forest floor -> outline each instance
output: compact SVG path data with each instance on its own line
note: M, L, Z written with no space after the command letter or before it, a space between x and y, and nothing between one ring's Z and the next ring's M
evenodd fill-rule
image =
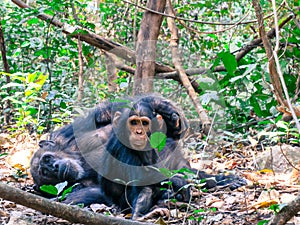
M201 140L196 136L191 136L187 142L187 148L191 156L191 162L192 166L214 174L226 171L231 172L247 180L248 184L233 191L223 188L219 188L209 192L200 191L194 187L192 193L192 198L190 204L177 202L170 210L169 217L158 217L153 213L144 219L145 221L160 224L238 224L242 225L265 224L275 213L278 208L294 199L300 190L299 179L298 163L300 148L288 145L265 146L252 139L247 141L230 141L220 144L207 146L199 150L194 146L201 146ZM7 183L28 192L33 192L33 182L29 172L30 157L38 147L38 139L25 133L13 136L6 133L0 133L0 181ZM43 214L34 210L0 198L0 223L9 225L46 224L50 225L55 224L62 225L71 224L66 220ZM110 213L111 209L95 203L86 209L102 213ZM288 224L300 224L300 217L295 216ZM113 215L125 218L129 215L118 215Z

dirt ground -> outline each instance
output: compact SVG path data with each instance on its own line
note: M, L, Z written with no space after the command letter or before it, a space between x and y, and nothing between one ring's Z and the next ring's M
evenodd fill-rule
M193 189L191 203L179 203L173 204L169 211L169 216L158 217L155 212L151 213L144 218L145 221L160 224L236 224L244 225L262 224L273 216L277 205L280 207L295 198L299 193L299 185L298 156L300 148L288 145L262 146L249 142L234 144L230 142L215 146L207 146L205 150L196 148L201 141L192 136L187 143L187 148L192 166L214 174L226 171L236 174L244 178L248 184L233 191L223 188L218 188L209 192L204 192L198 189L196 184ZM29 164L32 153L36 150L39 137L33 137L25 133L13 136L3 132L0 136L0 180L28 192L33 192L33 182L29 173ZM63 219L43 214L35 210L2 199L0 194L0 223L12 225L41 224L54 224L65 225L72 224ZM129 216L120 214L114 215L114 210L99 204L94 204L86 209L96 212L108 214L114 216L127 218ZM288 224L300 224L300 217L295 216Z

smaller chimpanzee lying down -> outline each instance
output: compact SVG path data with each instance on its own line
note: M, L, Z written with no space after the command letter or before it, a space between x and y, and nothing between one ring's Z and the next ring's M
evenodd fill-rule
M172 175L170 171L186 168L192 170L187 160L183 157L179 143L180 139L184 137L188 127L187 121L179 109L174 106L171 102L164 98L152 95L148 95L139 98L125 99L118 101L101 103L85 117L78 118L71 124L65 126L51 134L50 139L39 143L40 148L33 156L31 162L31 173L37 188L45 184L56 184L67 180L69 184L79 183L73 192L68 195L65 202L75 204L82 203L86 205L93 203L116 204L123 212L132 212L132 218L135 219L145 214L157 203L170 198L175 198L180 201L188 201L190 197L188 185L185 178L180 175ZM206 178L205 188L211 188L217 185L226 185L233 189L245 184L244 180L232 175L228 176L220 175L209 175L200 171L197 178L201 179ZM164 180L170 180L169 184L164 184Z

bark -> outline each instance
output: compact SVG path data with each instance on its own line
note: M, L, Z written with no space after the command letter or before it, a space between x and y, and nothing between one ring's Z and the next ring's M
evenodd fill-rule
M136 48L136 68L134 78L134 94L148 93L153 91L153 83L156 67L155 69L156 51L156 44L160 29L163 18L163 16L149 11L145 11L141 23L140 28L137 39ZM147 0L147 8L154 10L158 12L164 12L166 4L166 0Z
M300 211L300 196L297 197L297 198L292 201L287 205L282 208L279 213L272 218L269 222L268 225L283 225L285 224L294 216Z
M262 40L263 45L265 49L266 53L269 63L269 70L271 82L273 86L274 90L273 90L278 102L282 105L284 105L284 101L283 92L278 73L276 69L276 64L274 59L272 50L272 46L267 36L264 25L264 22L262 9L258 1L259 0L253 0L252 3L254 7L256 15L258 22L259 30L259 34Z
M4 35L2 27L2 22L1 24L2 19L0 16L0 46L2 58L3 63L4 67L4 71L7 73L9 73L10 72L9 65L7 60L5 42ZM4 114L4 121L7 125L8 124L10 120L10 116L11 102L10 100L7 100L4 105L4 108L2 109L9 109L9 111L6 111ZM11 83L10 76L6 75L6 83ZM7 94L10 95L10 88L7 88Z
M170 30L171 34L170 44L171 48L172 60L177 71L178 71L179 77L182 83L187 90L188 93L194 105L202 123L204 133L207 135L209 133L210 127L210 120L202 106L200 100L199 102L198 96L193 87L185 71L182 66L180 54L178 47L178 40L179 42L178 34L178 30L174 19L168 16L167 20L168 26ZM166 9L167 14L171 15L175 15L171 5L170 1L168 1Z
M92 225L145 225L150 223L144 223L112 217L99 214L88 211L77 206L73 206L60 203L49 200L44 198L21 190L0 182L0 198L17 203L22 205L42 212L48 214L65 219L73 223L87 224Z
M78 102L81 102L83 97L84 90L83 79L83 60L82 47L82 43L79 35L78 42L78 58L79 66L78 83L78 94L77 98Z
M104 52L105 56L106 66L108 82L108 91L110 92L114 92L118 90L118 86L115 81L116 81L117 77L116 65L115 61L114 56L113 54L110 54L106 52Z

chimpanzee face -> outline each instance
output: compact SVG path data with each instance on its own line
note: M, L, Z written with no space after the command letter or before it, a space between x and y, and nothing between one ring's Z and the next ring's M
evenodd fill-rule
M148 134L150 133L151 121L149 117L144 116L140 117L141 116L132 115L134 116L129 117L127 121L127 127L130 133L129 137L129 141L132 149L137 150L141 150L145 149L146 146L148 141Z
M71 182L75 182L80 179L84 174L84 169L82 168L80 160L78 160L75 154L72 155L60 150L58 145L52 141L40 141L40 148L37 152L33 157L31 163L31 168L32 174L37 184L56 184L60 182L66 181Z
M131 149L141 151L150 150L149 143L149 138L152 132L159 130L163 127L163 121L162 116L156 114L148 104L142 103L137 103L130 107L115 112L113 122L114 128L118 138L121 143Z

